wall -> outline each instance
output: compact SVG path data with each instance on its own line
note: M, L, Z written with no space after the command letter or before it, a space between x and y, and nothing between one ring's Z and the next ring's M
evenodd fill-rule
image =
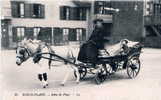
M59 6L60 7L62 5L76 6L70 1L56 0L45 0L47 1L43 0L45 1L38 1L38 3L41 3L45 5L45 17L44 19L40 19L24 18L12 18L12 25L15 26L19 26L34 27L40 27L38 26L45 27L64 27L79 28L79 27L82 28L86 28L87 26L87 22L85 21L66 21L60 20L59 16L60 14ZM35 1L32 1L32 3L34 2L35 4Z
M146 37L144 40L144 46L147 47L161 48L161 38L159 37Z
M140 2L134 1L128 1L130 2L126 1L116 1L118 2L113 2L113 7L121 10L117 13L114 13L113 18L113 30L111 38L111 42L114 43L119 41L124 38L126 38L132 40L140 40L142 36L143 26L143 3L141 0ZM136 5L138 6L135 6Z
M10 42L9 45L10 45L9 47L13 48L18 44L14 42L13 43L12 36L13 38L12 31L12 27L49 27L51 28L56 27L63 28L61 27L66 28L84 28L89 29L87 28L88 26L87 21L89 20L83 21L67 20L60 20L60 6L73 6L74 8L75 4L70 0L32 0L34 1L30 0L8 0L4 1L5 5L6 3L8 4L10 9L11 9L11 1L23 1L27 3L39 3L44 5L45 7L45 18L38 19L34 18L13 18L10 13L11 19L9 27L9 35L10 39L9 37ZM4 9L2 9L3 12L7 11Z

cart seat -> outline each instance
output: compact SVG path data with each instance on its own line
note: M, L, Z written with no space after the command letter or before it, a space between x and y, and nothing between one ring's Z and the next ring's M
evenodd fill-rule
M98 57L99 61L102 62L110 63L112 60L112 62L115 61L113 62L117 61L121 61L127 59L127 55L125 54L123 55L118 55L112 56L102 57Z
M122 50L122 46L120 41L119 43L112 45L106 44L104 45L104 49L108 52L110 56L115 56L119 54ZM129 41L128 39L128 44L127 45L128 47L132 47L140 42Z

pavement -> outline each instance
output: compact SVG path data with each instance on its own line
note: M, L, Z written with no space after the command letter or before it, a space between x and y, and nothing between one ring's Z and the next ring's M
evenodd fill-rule
M84 99L89 100L141 100L161 100L161 49L148 48L144 48L140 58L141 62L141 69L139 75L134 79L129 79L127 75L126 70L120 71L113 75L103 83L99 85L96 85L93 79L93 75L89 75L83 80L78 84L75 83L75 78L73 74L73 70L71 68L67 67L63 64L60 64L60 66L53 67L49 72L49 87L45 89L42 88L39 81L37 79L36 68L37 70L37 65L32 63L32 59L30 59L24 63L20 66L17 66L15 62L15 50L1 50L1 66L0 75L2 92L3 98L0 100L35 100L37 99L42 100L46 99L47 100L51 100L55 99L60 100L73 100L75 99L80 100ZM71 72L67 82L64 87L60 85L60 84L64 77L66 72ZM74 56L77 56L79 50L78 46L69 47L74 51ZM65 48L60 46L58 47L52 47L58 50L59 52ZM61 51L62 55L66 51Z

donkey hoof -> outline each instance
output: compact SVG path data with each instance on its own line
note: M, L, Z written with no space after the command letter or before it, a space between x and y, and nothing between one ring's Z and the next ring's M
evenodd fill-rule
M43 88L46 88L46 86L43 86Z

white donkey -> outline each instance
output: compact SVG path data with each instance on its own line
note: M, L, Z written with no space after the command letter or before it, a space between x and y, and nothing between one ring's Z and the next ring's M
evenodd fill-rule
M20 65L28 59L28 58L33 57L33 62L37 64L39 67L38 78L41 82L44 89L45 88L48 86L48 80L47 82L48 76L48 74L47 73L50 68L50 66L51 60L42 58L38 56L37 55L37 54L46 53L54 53L54 52L51 48L50 46L46 45L46 43L36 40L25 40L25 39L19 43L17 48L16 51L16 64L19 65ZM67 65L67 66L71 66L74 70L76 73L78 77L77 76L76 83L79 83L80 77L78 70L78 68L72 65L68 64ZM64 78L62 82L61 81L61 85L64 85L66 81L68 78L69 73L67 73ZM72 57L71 52L72 54L71 50L70 52L68 51L65 58L68 59ZM47 54L42 56L45 56L43 57L51 58L51 55Z

